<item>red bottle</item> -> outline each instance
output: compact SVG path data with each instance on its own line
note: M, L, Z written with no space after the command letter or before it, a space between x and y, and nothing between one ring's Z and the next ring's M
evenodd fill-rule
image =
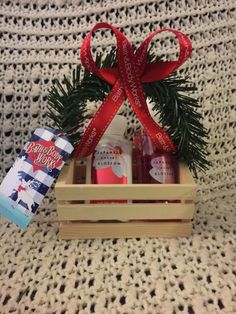
M176 158L172 154L163 152L159 150L153 144L149 136L145 133L144 129L135 134L134 146L135 144L134 153L134 159L136 164L137 182L139 183L143 183L166 184L179 183L178 166Z

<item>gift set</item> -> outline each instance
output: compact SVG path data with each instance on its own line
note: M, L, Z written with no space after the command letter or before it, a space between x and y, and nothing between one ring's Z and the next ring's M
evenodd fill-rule
M193 178L200 171L204 171L210 166L206 158L207 131L201 123L201 116L197 110L199 105L197 100L188 95L197 88L188 79L177 75L176 70L191 56L192 48L189 38L181 32L171 29L163 29L155 31L144 40L136 50L121 31L106 23L98 23L84 39L80 50L81 62L73 72L72 79L55 80L48 96L48 114L55 128L41 128L36 130L20 154L0 186L0 214L13 222L22 228L26 228L50 187L56 178L55 192L59 225L59 235L61 239L80 239L130 237L170 237L187 236L191 234L197 186ZM179 58L174 61L165 61L151 53L148 47L153 37L163 32L169 32L175 35L179 44ZM116 35L117 47L104 56L97 54L94 62L91 52L90 43L93 33L99 29L109 29ZM140 124L135 128L130 124L121 109L125 100L127 100ZM89 114L87 103L93 104L102 103L94 114ZM152 105L152 115L148 105Z

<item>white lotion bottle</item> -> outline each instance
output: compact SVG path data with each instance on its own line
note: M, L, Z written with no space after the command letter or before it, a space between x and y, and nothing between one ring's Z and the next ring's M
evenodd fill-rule
M132 143L124 138L124 134L127 128L127 120L124 116L116 115L102 137L100 141L96 147L94 152L92 156L88 157L87 164L87 168L86 172L87 178L86 182L94 184L132 184ZM120 200L114 200L109 201L91 201L94 203L125 203L128 201Z

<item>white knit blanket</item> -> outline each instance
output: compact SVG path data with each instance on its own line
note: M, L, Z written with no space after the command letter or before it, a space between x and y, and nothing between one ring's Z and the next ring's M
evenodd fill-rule
M207 173L200 176L197 209L194 220L194 230L191 238L171 239L131 239L83 241L58 241L57 236L57 221L53 191L48 195L31 225L25 232L0 218L0 313L80 313L114 314L118 313L169 314L179 313L196 314L236 313L236 239L234 206L236 202L235 131L236 114L235 109L234 79L235 43L235 0L161 0L153 1L145 0L107 1L83 0L36 0L8 1L0 0L1 37L0 80L1 99L0 116L1 121L0 170L1 180L35 127L46 125L45 117L48 91L54 78L62 78L64 74L69 75L79 60L79 50L83 36L99 21L107 21L120 28L136 46L151 32L161 27L172 27L181 30L190 36L193 44L193 57L184 64L180 72L184 75L188 74L198 85L197 96L202 104L203 122L209 130L209 159L213 164ZM154 41L155 52L171 57L178 49L169 39L169 35L164 35ZM108 31L93 38L92 46L98 51L102 51L115 42Z

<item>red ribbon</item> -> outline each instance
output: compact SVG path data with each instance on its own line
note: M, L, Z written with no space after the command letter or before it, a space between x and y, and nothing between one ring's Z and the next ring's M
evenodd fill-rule
M182 65L191 54L192 48L190 39L184 34L178 31L171 29L164 29L158 30L149 35L134 53L131 44L125 36L117 29L107 23L98 23L89 33L83 41L80 53L81 57L81 62L84 67L97 76L106 81L113 86L112 90L104 100L85 131L75 151L75 157L84 157L90 155L94 150L102 136L116 114L125 99L128 99L136 115L154 144L161 150L168 152L175 152L176 150L172 141L166 132L154 121L149 112L144 92L142 87L142 83L162 80ZM102 28L111 29L116 36L117 48L118 68L106 68L98 69L91 54L90 43L92 35L95 31ZM174 61L161 61L148 64L146 62L148 50L148 45L155 35L165 31L172 32L178 39L180 50L178 60Z

